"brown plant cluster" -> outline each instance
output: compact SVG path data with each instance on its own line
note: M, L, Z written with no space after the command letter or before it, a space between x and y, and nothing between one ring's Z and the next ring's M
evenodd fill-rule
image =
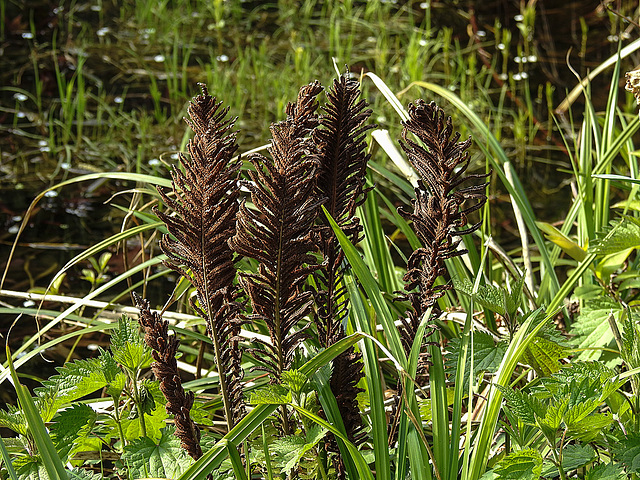
M171 193L158 188L167 210L156 212L170 232L162 238L161 247L168 258L166 265L192 282L197 292L192 306L205 319L214 350L227 425L230 430L243 415L241 352L254 356L257 370L267 371L272 383L279 383L282 373L292 368L299 344L313 336L324 349L344 338L349 304L344 278L348 264L321 205L355 245L362 239L363 228L355 212L369 191L365 188L368 160L366 134L373 126L366 124L371 114L366 101L360 98L360 84L346 73L334 81L321 110L317 99L323 88L317 81L301 88L296 102L288 104L284 121L271 125L272 140L267 155L249 155L248 179L240 180L240 160L233 157L238 148L232 120L226 120L227 111L205 90L190 103L188 123L195 135L187 144L188 155L180 155L180 168L173 169ZM423 245L409 257L404 296L413 307L400 326L403 344L409 352L423 315L451 285L436 285L436 279L446 273L445 260L461 255L460 236L475 231L481 224L468 225L467 216L485 204L484 184L460 187L464 181L486 175L467 175L469 140L462 142L440 108L419 100L409 107L410 118L404 125L402 146L420 177L412 212L398 211L411 222ZM172 408L183 445L199 457L198 430L188 416L194 398L182 389L175 365L176 340L167 336L167 324L150 311L147 302L136 300L156 362L153 367ZM366 435L356 397L362 390L356 386L363 376L362 354L351 347L334 359L330 382L349 440L358 445ZM240 327L248 321L267 329L269 341L255 340L252 348L239 349ZM255 269L238 272L233 262L241 258L250 259ZM286 407L281 409L284 434L294 434ZM336 468L338 479L347 477L339 456ZM250 192L250 199L238 200L241 186ZM336 441L329 435L327 448L338 453ZM418 141L407 138L411 132Z
M308 276L319 268L313 252L315 247L311 233L321 200L315 193L318 162L313 144L307 135L318 124L316 96L323 90L318 81L302 88L296 103L287 107L287 119L271 126L272 140L268 157L258 154L248 157L255 170L249 172L250 181L242 182L250 191L255 209L249 209L244 201L241 205L237 220L237 231L229 244L238 254L258 261L257 273L240 273L240 281L251 302L253 313L249 319L264 322L269 330L270 342L260 342L264 348L250 350L263 365L256 368L269 372L277 382L282 372L290 368L296 348L307 336L308 324L294 331L310 313L314 300L311 292L304 289Z
M366 124L371 112L366 101L360 98L360 83L349 77L348 73L333 81L332 89L327 92L327 101L320 119L320 128L313 131L313 138L318 148L320 167L317 184L318 194L327 199L324 205L329 215L333 218L354 245L361 240L362 227L356 214L356 209L365 199L366 170L370 156L366 152L367 145L365 141L366 132L376 127ZM315 277L321 288L317 300L318 310L315 318L319 341L322 346L328 347L344 337L345 333L343 325L348 314L348 296L343 279L346 264L343 251L325 215L320 215L320 225L317 229L320 249L324 260ZM349 440L357 444L364 440L363 424L356 397L363 390L356 385L364 375L361 360L362 355L352 347L334 359L330 385L337 402Z

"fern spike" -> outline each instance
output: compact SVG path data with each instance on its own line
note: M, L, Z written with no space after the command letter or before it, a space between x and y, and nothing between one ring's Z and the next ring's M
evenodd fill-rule
M428 104L418 99L415 104L409 104L409 120L404 123L402 147L420 178L415 190L416 198L413 202L414 211L410 214L399 207L399 213L413 223L413 229L424 246L412 253L408 261L407 272L404 277L406 294L401 298L410 301L412 308L407 318L403 318L400 329L405 350L409 352L422 317L430 307L437 307L436 302L452 285L435 285L437 277L446 274L445 260L463 255L467 250L457 248L463 235L471 233L480 228L481 222L468 226L468 215L482 207L486 201L485 184L475 185L459 188L462 183L471 179L485 179L487 174L464 174L470 159L467 150L471 143L470 138L459 143L460 133L454 133L450 116L445 119L444 111L434 103ZM408 138L410 132L420 140L416 142ZM437 311L432 311L432 315L437 315Z
M181 441L182 446L192 458L197 459L203 456L199 441L200 437L200 431L189 415L194 402L194 396L192 392L185 392L182 385L176 359L179 341L175 335L168 335L168 322L162 319L160 314L151 311L149 302L133 293L136 305L140 312L140 318L139 322L145 331L144 341L152 349L154 361L151 366L153 372L160 385L160 389L167 400L166 409L168 413L174 415L175 434Z
M365 124L371 113L365 100L360 99L360 84L349 76L347 72L334 81L331 89L327 93L327 101L320 119L320 126L313 133L313 138L318 148L320 164L317 186L318 196L326 198L325 207L354 245L361 239L362 227L356 214L356 207L364 201L367 164L370 158L366 151L365 134L375 126ZM344 283L344 254L326 217L322 213L317 231L319 244L324 260L315 277L320 288L317 299L318 309L315 319L320 344L327 348L345 336L343 323L348 313L348 297ZM362 369L361 354L350 348L334 359L330 385L336 399L349 440L357 443L364 437L360 434L364 427L356 398L362 390L356 386L364 374ZM338 465L339 478L344 478L343 465Z
M258 369L268 371L277 382L282 372L290 367L296 347L306 338L308 325L304 324L313 304L312 294L302 290L309 275L318 269L316 258L312 253L315 249L311 231L321 201L314 192L317 173L317 161L315 147L307 136L318 123L316 97L323 88L315 82L301 89L296 103L287 105L287 119L271 126L272 140L268 157L257 154L249 158L256 171L249 171L250 181L243 183L250 191L255 210L242 203L238 217L237 232L229 243L238 254L257 260L259 264L257 273L240 273L240 281L251 302L252 312L250 319L264 322L269 330L270 342L261 342L262 348L250 351L262 364Z
M208 334L212 340L220 381L220 388L227 425L230 430L245 413L242 395L241 353L238 347L241 322L239 313L243 306L239 303L239 290L234 284L236 271L228 241L235 233L235 225L239 204L238 199L240 160L232 159L237 149L236 134L230 132L236 120L225 120L229 108L221 108L221 103L209 95L205 86L201 84L202 94L195 97L188 108L189 118L187 122L196 135L187 144L188 155L180 154L180 167L172 170L172 197L161 188L157 188L170 213L155 210L160 219L165 222L169 233L162 238L160 245L167 258L166 265L192 282L198 293L192 305L206 321Z

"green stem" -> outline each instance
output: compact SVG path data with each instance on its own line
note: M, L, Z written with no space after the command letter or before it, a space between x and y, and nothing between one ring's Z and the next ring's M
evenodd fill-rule
M114 397L113 395L114 407L114 418L118 427L118 429L122 444L123 448L126 444L126 440L122 429L121 420L119 412L119 398Z
M144 420L144 413L140 399L136 378L133 378L132 380L134 392L134 398L133 398L135 406L137 410L142 436L146 438L146 426Z

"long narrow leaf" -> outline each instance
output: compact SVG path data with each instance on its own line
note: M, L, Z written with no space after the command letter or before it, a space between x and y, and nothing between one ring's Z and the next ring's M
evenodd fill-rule
M371 432L375 462L376 475L378 480L390 480L390 461L387 437L387 421L384 406L384 395L377 353L375 346L370 340L364 339L362 350L367 388L369 399L371 418ZM346 286L349 292L351 304L351 315L356 329L370 335L375 335L364 304L351 272L347 271L344 276Z
M6 352L11 376L13 380L19 403L22 408L24 416L29 426L29 431L33 437L37 447L38 451L48 475L51 480L67 480L68 475L60 458L53 444L42 419L27 388L20 384L18 376L12 361L12 355L7 345Z

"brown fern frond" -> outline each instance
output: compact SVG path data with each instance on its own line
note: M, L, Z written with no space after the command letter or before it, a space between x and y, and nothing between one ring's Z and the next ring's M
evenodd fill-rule
M482 207L486 201L485 184L457 188L466 180L487 178L484 174L464 175L470 159L467 150L471 143L471 138L459 143L460 133L454 133L451 119L434 103L427 104L420 99L414 104L409 105L409 120L404 123L402 147L420 177L413 206L413 213L408 213L400 208L399 212L413 223L413 228L423 245L410 256L405 277L405 294L402 298L410 301L412 308L407 318L403 318L400 330L404 347L409 352L422 317L429 307L437 307L436 302L452 285L435 286L436 278L446 273L445 260L465 254L466 250L458 248L462 235L471 233L480 227L480 222L468 226L467 215ZM422 144L407 139L409 133L413 133ZM432 311L432 315L437 315L437 311Z
M239 314L242 307L238 302L239 290L233 283L236 273L228 241L235 233L235 223L239 205L238 198L240 161L232 158L237 149L236 134L230 132L236 120L225 120L229 108L221 108L221 103L209 95L205 86L201 85L202 93L193 99L188 109L190 119L186 121L196 134L187 144L188 155L180 154L180 168L172 170L172 196L159 187L159 192L167 208L167 212L155 211L170 233L163 237L159 245L168 258L165 264L192 282L197 291L197 302L191 303L206 321L208 334L212 340L220 381L220 388L228 429L232 428L245 412L242 400L241 382L243 375L241 367L241 353L238 346L241 322Z
M199 441L200 437L200 431L189 415L194 402L194 396L192 392L185 392L182 385L176 359L179 341L175 335L168 335L168 322L162 318L159 313L151 311L149 302L133 292L136 307L140 310L139 322L146 332L144 338L147 345L153 350L152 354L154 359L151 368L160 385L160 389L167 401L166 406L166 411L174 416L175 434L181 441L182 446L192 458L197 459L202 456L202 452Z
M326 197L325 208L354 245L361 239L362 228L355 208L365 200L364 189L367 165L370 157L366 152L365 133L376 126L366 124L371 112L366 101L360 98L360 84L347 73L334 80L331 90L326 93L327 100L320 118L320 126L314 130L312 137L318 148L320 165L317 186L318 196ZM317 299L318 310L315 319L320 345L328 347L345 336L343 322L348 314L348 297L344 281L344 253L325 215L320 215L321 224L317 231L320 247L324 260L315 277L319 288ZM363 376L361 354L350 348L334 359L330 385L335 397L349 440L353 442L364 437L359 434L364 427L356 398L361 391L357 384Z
M306 338L308 325L299 325L312 309L313 295L302 290L307 277L318 268L316 259L312 252L316 249L310 232L321 201L315 193L317 160L315 147L307 136L317 124L317 96L323 88L316 82L300 89L297 102L287 107L287 119L271 126L272 140L268 157L257 154L248 158L256 170L249 172L250 181L242 183L249 189L255 209L249 209L245 202L241 203L237 224L237 231L228 244L239 254L257 260L259 264L256 274L240 273L240 282L251 301L252 311L251 320L263 320L269 331L270 343L264 342L261 349L252 349L252 354L265 365L260 368L271 373L274 381L278 381L282 372L290 367L296 347Z
M333 82L332 89L327 92L327 101L320 119L320 127L313 131L313 138L318 148L320 165L317 186L318 195L327 199L324 205L328 212L353 243L358 243L363 229L356 214L356 207L364 201L364 185L366 181L366 170L370 156L365 151L367 146L365 140L366 133L375 126L365 124L371 114L365 99L360 99L360 84L345 73ZM347 312L347 303L341 300L346 292L340 286L344 254L325 216L321 215L322 228L319 229L320 247L324 257L324 263L317 276L327 293L320 298L317 326L321 345L328 347L344 336L340 326Z

